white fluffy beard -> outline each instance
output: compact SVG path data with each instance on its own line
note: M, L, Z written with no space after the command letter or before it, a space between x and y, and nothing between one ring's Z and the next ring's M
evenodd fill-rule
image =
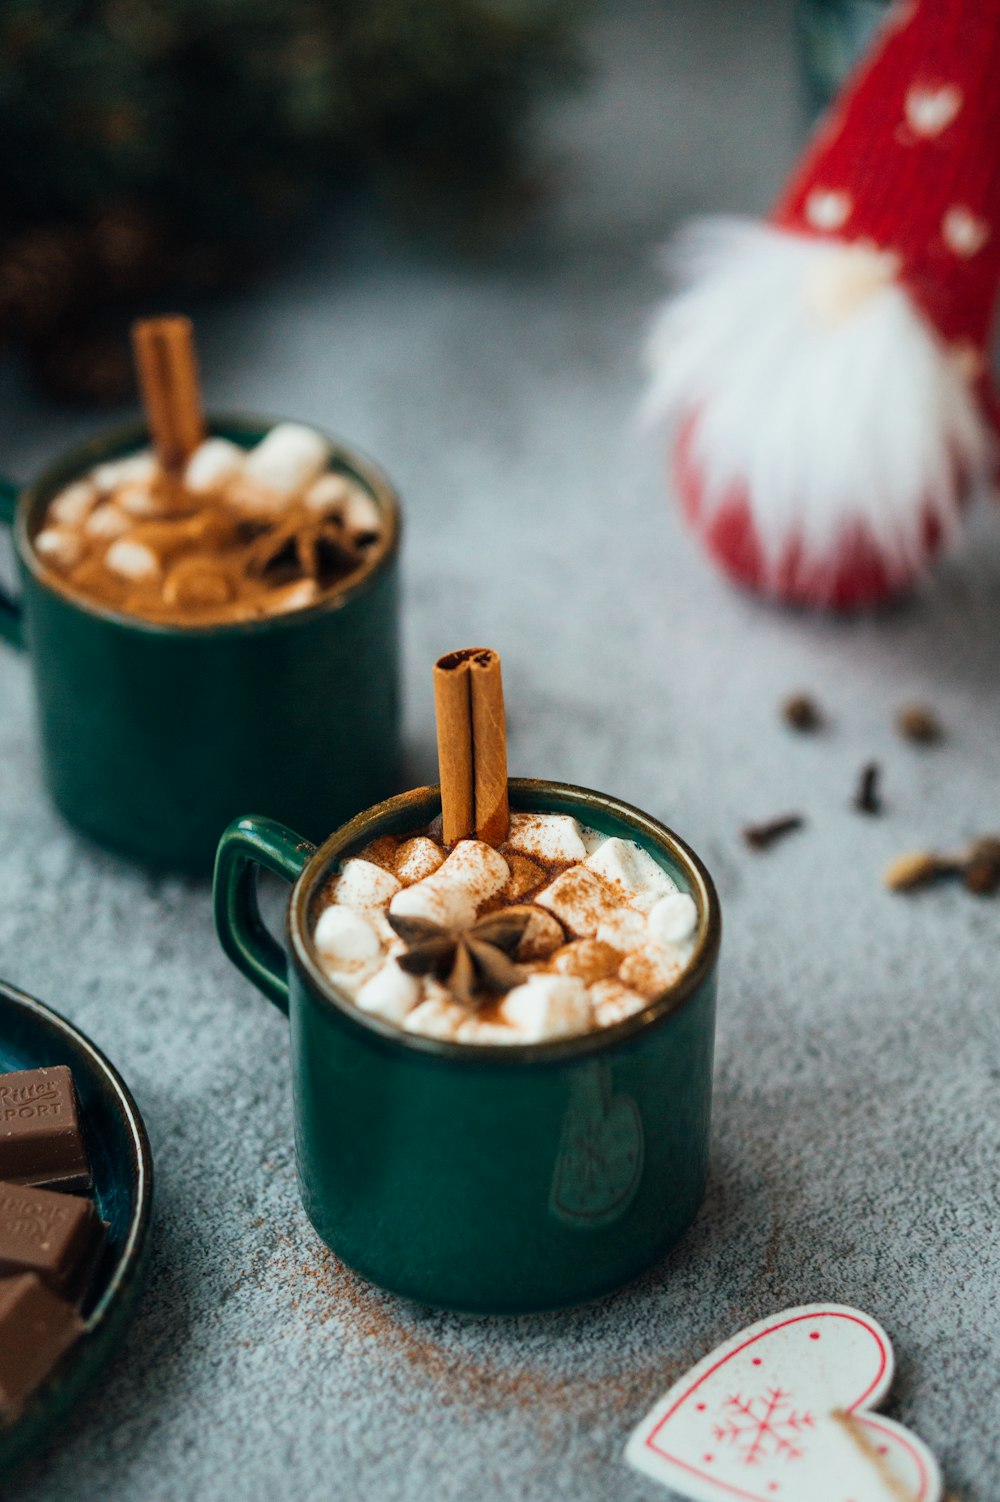
M677 290L658 316L647 350L652 379L646 406L650 416L670 418L684 434L685 463L697 473L697 506L686 498L696 528L708 534L719 511L739 495L749 511L759 550L759 588L785 594L789 549L795 549L797 577L810 583L794 592L827 604L845 539L863 535L878 555L889 589L910 582L938 546L954 537L968 490L988 478L992 443L968 370L960 369L896 279L896 258L865 245L807 238L753 222L721 219L696 222L679 236L667 255Z

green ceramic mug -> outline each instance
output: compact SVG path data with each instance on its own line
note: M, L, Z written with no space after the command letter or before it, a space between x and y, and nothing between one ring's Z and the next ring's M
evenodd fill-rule
M45 577L30 543L51 497L90 467L146 445L146 429L138 423L96 439L66 455L23 491L0 482L0 522L12 527L21 593L17 601L0 591L0 636L29 653L33 668L44 771L53 800L68 821L101 844L153 866L192 871L209 870L220 833L241 808L266 806L317 838L356 810L399 786L401 758L399 691L398 591L399 507L393 487L373 463L333 439L333 464L369 488L384 516L388 543L361 571L312 608L256 621L201 627L152 624L67 595ZM278 419L220 416L210 421L210 430L250 448Z
M219 846L215 883L216 924L226 954L290 1018L297 1164L304 1205L319 1235L343 1261L372 1282L420 1302L466 1312L520 1313L579 1303L610 1291L657 1261L682 1235L702 1201L708 1156L717 960L721 928L718 898L702 862L671 832L645 814L599 793L545 781L512 780L509 793L512 809L569 814L604 833L638 841L693 895L698 908L697 941L691 965L679 984L646 1010L600 1033L530 1045L485 1048L411 1035L355 1008L324 975L310 937L316 897L342 860L381 834L402 834L427 824L441 809L438 788L422 788L391 799L352 819L317 849L274 820L250 815L230 825ZM255 894L260 865L293 882L284 950L262 924Z

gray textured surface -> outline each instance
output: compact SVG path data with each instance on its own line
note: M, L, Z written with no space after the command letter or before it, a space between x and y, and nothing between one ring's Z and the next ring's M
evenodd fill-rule
M203 325L203 358L216 402L285 411L345 432L384 460L408 498L407 585L408 728L417 776L431 771L430 659L455 643L484 639L502 649L512 711L511 769L606 787L674 823L708 858L727 913L713 1161L707 1204L681 1249L640 1284L598 1307L549 1319L478 1323L420 1313L364 1289L325 1260L298 1207L292 1171L286 1027L216 950L204 887L149 879L79 843L50 812L38 780L26 665L0 650L0 974L65 1010L106 1048L133 1086L152 1133L160 1190L152 1282L130 1340L101 1393L50 1454L2 1489L10 1502L55 1498L219 1502L223 1499L650 1499L663 1494L621 1464L625 1433L679 1370L745 1323L786 1305L830 1297L870 1309L893 1334L901 1367L891 1410L935 1447L961 1502L996 1498L998 983L999 905L946 889L904 901L882 892L877 875L889 855L923 841L951 844L997 823L1000 518L979 516L971 549L943 570L925 600L875 622L829 623L772 611L731 592L704 567L664 503L659 452L628 429L639 386L634 347L659 284L650 245L678 215L708 206L762 208L794 151L797 128L785 3L674 0L605 27L600 87L552 121L565 166L560 196L544 224L504 259L470 268L428 263L358 228L262 293L214 310ZM2 460L23 474L88 425L24 403L10 370L0 370L0 403L12 421ZM947 746L921 753L893 739L891 710L909 696L930 698L949 724ZM826 701L834 722L818 739L794 739L776 723L776 701L802 684ZM763 858L740 848L740 824L792 807L808 812L809 829ZM885 763L888 814L866 822L847 806L859 763L872 756Z

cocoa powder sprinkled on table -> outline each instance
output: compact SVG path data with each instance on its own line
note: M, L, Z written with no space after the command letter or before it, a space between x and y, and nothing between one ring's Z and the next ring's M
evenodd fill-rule
M619 1371L590 1376L574 1373L559 1374L540 1367L508 1367L436 1338L431 1325L451 1317L430 1313L425 1318L388 1294L384 1294L350 1271L323 1245L297 1246L282 1233L272 1265L294 1289L293 1306L320 1327L348 1325L352 1334L373 1342L378 1357L411 1367L422 1384L430 1384L444 1397L472 1413L484 1413L498 1408L571 1413L580 1418L618 1412L636 1423L651 1402L697 1361L704 1351L689 1349L655 1356Z

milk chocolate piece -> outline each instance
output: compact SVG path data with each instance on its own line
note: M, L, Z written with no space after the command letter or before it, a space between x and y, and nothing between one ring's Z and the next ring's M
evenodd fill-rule
M77 1196L0 1182L0 1278L33 1271L55 1292L68 1299L79 1300L84 1296L96 1271L104 1245L104 1227L91 1201Z
M74 1308L49 1290L35 1274L28 1274L0 1280L0 1426L18 1417L26 1401L51 1372L62 1355L84 1330L84 1324Z
M0 1075L0 1181L73 1192L90 1192L91 1174L81 1133L75 1090L69 1067L56 1066Z

